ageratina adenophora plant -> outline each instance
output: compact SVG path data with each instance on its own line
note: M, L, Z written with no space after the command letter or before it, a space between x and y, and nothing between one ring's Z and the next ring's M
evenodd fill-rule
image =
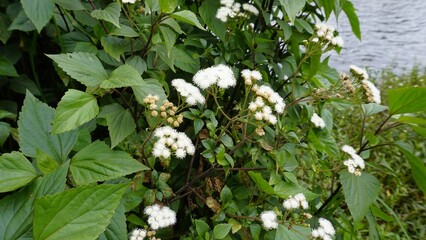
M414 114L425 110L425 88L402 88L388 91L385 107L379 88L371 82L365 69L349 65L346 73L340 73L328 65L330 52L340 52L344 43L337 30L326 23L331 15L347 15L355 35L360 39L360 28L354 7L349 0L259 0L245 1L223 0L87 0L23 0L19 1L5 0L0 5L0 39L3 45L0 55L0 87L2 92L0 114L0 142L3 153L0 158L0 239L243 239L337 239L380 238L378 223L387 206L380 195L381 185L374 174L385 171L375 153L389 147L398 148L416 169L412 174L422 190L426 189L421 176L426 171L415 155L406 149L407 143L387 138L382 134L404 124L418 127L419 121ZM357 131L344 131L337 126L349 114L357 117L356 124L346 127Z

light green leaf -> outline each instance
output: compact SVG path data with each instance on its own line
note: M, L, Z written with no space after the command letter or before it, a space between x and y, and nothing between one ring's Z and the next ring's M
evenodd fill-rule
M118 88L133 86L138 86L143 85L143 80L141 76L136 69L135 69L131 66L127 64L125 64L120 66L113 71L111 73L108 79L104 80L101 84L100 87L105 89Z
M98 9L93 11L91 14L91 16L99 20L104 20L113 24L118 27L120 27L119 19L121 10L121 7L119 3L117 2L112 2L114 3L110 3L105 9L101 10Z
M172 13L176 8L178 4L178 1L176 0L159 0L159 1L161 12L166 13Z
M40 240L66 239L69 240L96 239L105 229L108 225L117 207L124 192L128 188L128 184L118 184L116 185L96 185L80 187L76 188L54 195L45 196L36 200L34 207L34 240Z
M319 129L310 129L308 135L309 144L311 144L319 151L324 152L330 156L334 156L339 155L340 151L335 140L328 131L323 131Z
M22 153L13 151L15 152L10 153L6 153L0 156L0 192L7 192L12 191L26 185L27 184L37 177L37 172L29 161Z
M37 154L36 161L38 169L40 170L43 175L45 175L53 171L59 167L59 166L58 162L51 158L50 156L43 152L38 149L37 150Z
M139 171L149 170L149 168L132 158L128 153L121 151L113 151L103 142L99 141L95 141L80 151L71 159L70 170L77 185L84 185L101 181L112 179L130 174Z
M113 148L126 138L128 136L135 131L136 125L132 116L129 110L124 109L120 104L114 103L115 104L108 105L103 108L99 116L100 117L105 117L107 122L109 132L111 140L111 148Z
M392 89L388 90L388 99L389 111L391 115L405 113L413 113L421 111L426 111L426 87L412 87L408 88L404 88Z
M214 228L213 232L215 239L222 239L226 237L231 229L232 225L227 223L223 223L221 224L217 224Z
M175 43L177 37L175 32L169 28L165 26L161 26L160 24L160 31L166 47L168 55L170 55L170 53Z
M319 1L321 2L322 6L324 9L325 14L326 16L326 20L328 20L332 11L335 9L335 1L323 0Z
M376 103L370 103L366 104L362 104L361 106L363 111L366 116L370 116L380 112L382 112L388 109L388 107L380 105Z
M186 48L179 46L177 46L173 48L172 53L174 58L178 60L173 63L179 68L183 70L184 71L195 74L200 68L200 61L198 57L191 56L187 50L183 50Z
M6 76L17 77L19 76L14 67L7 59L1 56L0 57L0 75Z
M81 2L80 0L54 0L56 4L57 4L65 9L70 10L85 10L85 8Z
M346 203L355 222L355 223L359 223L363 219L369 208L372 203L376 200L379 195L380 187L380 183L374 176L367 172L362 172L362 176L357 176L346 171L340 173L340 180L342 184Z
M134 55L126 59L125 63L131 66L141 75L147 70L147 65L145 61L140 57L135 55Z
M281 198L287 198L292 195L294 196L295 194L299 193L303 193L308 201L317 198L319 195L312 192L301 186L297 183L280 181L277 185L274 186L274 190L275 194Z
M286 239L291 240L304 240L309 239L309 238L311 234L311 229L308 227L306 227L295 225L290 226L286 225L279 224L277 229L276 231L275 240L282 240Z
M173 13L169 16L171 17L182 22L184 22L197 27L202 30L205 30L199 22L195 14L192 12L188 10L184 10L182 11Z
M40 33L43 27L48 23L51 18L53 14L55 5L54 0L21 0L21 3L24 10L26 14L31 21L35 26L36 27L38 32Z
M5 122L0 122L0 147L3 146L3 145L9 136L11 132L11 128L10 124L9 124Z
M40 197L49 194L54 194L63 191L65 188L66 178L68 170L68 161L58 169L42 178L38 178L35 183L32 184L25 187L19 191L7 196L0 200L0 239L23 239L22 237L30 230L33 218L33 203L36 197Z
M96 97L88 93L73 89L69 89L62 98L58 104L57 110L55 116L53 123L53 133L60 133L75 129L94 118L98 115L99 111L99 107L97 103Z
M53 55L46 55L50 58L56 62L60 68L73 78L78 81L87 86L92 87L96 86L106 79L108 76L102 64L99 60L94 54L86 53L78 52L80 53L73 53Z
M175 63L175 59L173 55L169 55L167 52L167 48L163 45L156 45L152 47L151 50L157 53L157 54L163 62L167 64L171 70L175 72L175 68L174 67Z
M232 193L228 186L225 185L222 189L221 193L220 194L220 199L223 205L224 204L225 204L231 201L233 197Z
M401 123L415 124L422 125L426 124L426 119L422 118L407 116L403 116L399 117L397 121Z
M168 18L164 20L163 20L161 24L162 25L166 25L170 27L172 29L179 34L185 34L185 32L183 32L180 26L177 22L177 21L172 18Z
M99 236L98 240L114 240L127 239L127 229L125 211L124 204L120 203L111 220L110 223L103 233Z
M351 1L344 1L344 3L341 7L343 11L344 11L348 18L351 26L352 31L359 40L361 40L361 33L359 20L354 7Z
M272 194L271 195L275 194L275 193L274 189L270 186L268 182L262 177L260 173L256 173L252 171L249 171L248 173L249 175L256 184L259 189L260 190L268 194Z
M286 12L289 19L292 23L294 23L296 16L303 8L305 6L306 0L280 0L280 2Z
M209 227L207 223L206 223L202 220L197 219L195 220L194 220L196 228L196 229L198 236L203 237L205 236L205 233L209 231Z
M18 130L20 141L19 140L20 149L24 155L35 158L37 156L37 148L58 162L62 162L66 161L69 153L76 142L78 134L76 131L73 131L56 135L51 135L52 123L54 118L55 110L52 108L41 102L37 99L29 92L27 92L22 109L19 115L18 126Z
M110 34L111 35L119 36L130 37L139 37L139 34L132 28L126 25L124 25L122 24L120 28L116 28L111 31Z
M128 44L128 42L124 39L113 36L105 36L101 38L101 43L104 48L105 52L106 52L113 58L118 61L120 61L120 57L124 52Z
M142 85L138 86L132 86L132 89L135 95L136 99L140 104L144 104L143 99L149 95L149 94L153 95L157 95L159 97L159 101L158 102L162 103L163 101L167 99L167 97L163 88L161 84L158 80L154 79L145 79Z
M426 168L422 160L420 159L415 155L405 149L401 147L399 147L401 151L408 160L411 166L411 170L413 177L417 184L419 188L423 193L425 196L426 194Z

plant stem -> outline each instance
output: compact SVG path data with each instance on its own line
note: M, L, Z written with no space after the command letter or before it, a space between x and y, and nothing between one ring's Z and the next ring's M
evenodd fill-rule
M340 191L342 187L342 186L339 182L337 186L337 187L333 192L326 200L321 206L314 214L316 216L318 216L331 201Z

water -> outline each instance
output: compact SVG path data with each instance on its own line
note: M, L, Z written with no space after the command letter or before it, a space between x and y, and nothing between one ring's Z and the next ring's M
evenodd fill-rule
M336 26L345 43L340 55L331 56L330 65L341 71L347 71L349 65L353 64L362 67L370 67L370 69L377 70L393 65L397 66L396 72L404 68L409 68L416 64L426 66L426 0L352 0L357 12L361 26L362 41L361 42L355 37L351 31L350 25L345 14L341 14L338 23L334 19L330 19L329 23Z

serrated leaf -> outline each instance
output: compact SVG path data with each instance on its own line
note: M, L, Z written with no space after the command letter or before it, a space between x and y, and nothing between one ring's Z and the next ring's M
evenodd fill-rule
M291 239L292 240L304 240L309 239L309 238L311 234L311 229L308 227L306 227L295 225L290 226L279 224L277 229L276 231L275 240Z
M134 55L126 59L125 63L131 66L141 75L147 70L147 65L145 61L140 57L135 55Z
M116 28L111 31L110 34L111 35L119 36L130 37L139 37L139 34L132 28L126 25L124 25L122 24L120 28Z
M11 128L10 124L9 124L5 122L0 122L0 147L3 146L3 145L9 136L11 132Z
M173 13L169 16L171 17L182 22L184 22L197 27L202 30L205 30L199 22L195 14L192 12L188 10L184 10L182 11Z
M415 155L405 149L401 147L399 147L401 151L408 160L410 164L413 177L417 184L419 188L423 193L425 196L426 194L426 168L422 160L420 159Z
M127 239L127 229L125 211L124 205L121 202L120 204L116 210L110 222L110 223L103 233L99 236L98 240L112 240Z
M113 24L118 27L120 27L119 19L120 15L121 7L119 3L115 2L111 3L103 10L98 9L93 11L91 14L91 16L99 20L104 20Z
M118 184L116 185L96 185L80 187L76 188L54 195L47 196L37 199L34 206L34 223L33 227L35 240L64 239L70 240L93 239L97 238L105 229L108 225L117 207L124 192L128 188L128 184Z
M221 224L217 224L214 228L213 232L215 239L222 239L226 237L231 229L232 225L227 223L223 223Z
M58 105L57 109L53 123L53 133L60 133L75 129L94 118L98 115L99 111L99 107L97 103L96 97L88 93L73 89L69 89L61 99Z
M62 162L66 161L69 153L76 142L78 134L77 131L73 131L56 135L52 135L51 132L55 111L54 109L36 99L30 92L27 92L22 109L19 115L18 127L20 151L27 156L35 158L37 157L37 148L58 162Z
M130 174L138 171L149 170L149 168L132 158L128 153L121 151L113 151L103 142L99 141L95 141L80 151L71 159L70 170L77 185L84 185L101 181L112 179Z
M143 99L149 95L149 94L153 95L157 95L159 97L159 101L158 102L162 103L163 101L167 99L167 97L163 88L161 84L158 80L154 79L144 79L143 83L139 86L132 86L132 89L135 95L136 99L140 104L144 104Z
M17 77L19 76L17 72L16 71L15 67L5 58L1 56L0 57L0 75L13 77Z
M374 176L367 172L362 172L362 176L357 176L346 171L340 173L340 180L342 184L346 203L355 222L355 223L359 223L363 219L369 208L372 203L376 200L379 195L380 187L380 183Z
M143 80L141 76L136 69L135 70L132 66L125 64L120 66L113 71L111 73L108 79L104 80L101 84L100 87L105 89L118 88L133 86L138 86L143 85Z
M54 11L55 5L54 0L21 0L21 3L24 10L26 14L31 21L35 26L36 27L38 32L40 33L43 27L48 23L52 16Z
M388 90L388 99L389 111L391 115L405 113L413 113L422 111L426 111L426 87L412 87L408 88L404 88L392 89Z
M96 86L106 79L109 78L102 64L97 57L93 54L89 53L84 53L80 52L78 53L73 53L53 55L46 55L50 58L56 62L60 68L66 72L70 76L76 80L89 87L93 87Z
M170 55L170 53L175 43L177 37L175 32L169 28L165 26L161 26L160 24L159 29L160 27L160 32L164 41L165 45L166 46L168 55Z
M59 167L59 166L58 162L51 158L50 156L43 152L38 149L37 150L37 154L36 161L38 169L40 170L43 175L45 175L53 171Z
M111 139L111 148L113 148L126 138L128 136L135 131L136 125L132 116L129 110L124 109L120 104L114 103L115 104L108 105L103 108L100 114L100 117L105 117L107 122L109 132Z
M174 62L176 66L184 71L195 74L200 68L200 63L199 58L194 57L192 56L186 51L181 47L173 47L172 53L174 58L179 60Z
M105 52L106 52L114 59L118 61L120 61L120 57L124 52L128 44L128 42L124 39L113 36L105 36L101 38L101 43L104 48Z
M0 156L0 192L8 192L19 188L27 184L37 177L37 172L29 161L22 153L13 151L15 152L10 153L6 153Z
M280 0L281 5L283 6L286 12L289 19L292 23L294 23L296 16L304 7L306 2L306 0Z
M272 194L271 195L275 194L275 193L274 189L270 186L268 182L262 177L260 173L256 173L252 171L249 171L248 173L249 175L256 184L259 189L260 190L268 194Z
M218 37L223 41L225 41L226 33L227 29L225 24L215 17L217 10L221 5L219 1L215 0L207 0L205 1L204 1L199 9L199 13L204 22L206 23L209 29L210 30Z

